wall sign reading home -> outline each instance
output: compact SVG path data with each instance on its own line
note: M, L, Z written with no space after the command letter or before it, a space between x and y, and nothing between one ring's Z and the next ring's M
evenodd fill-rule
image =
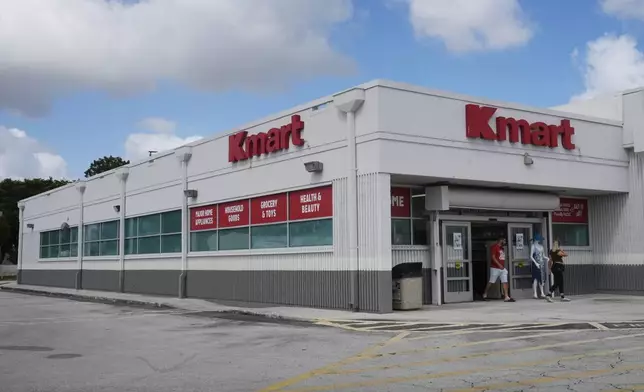
M191 230L195 231L200 230L209 230L217 228L217 209L216 205L211 205L202 207L192 208L190 214L191 215L190 222Z
M304 145L304 140L301 135L304 128L304 123L298 114L291 117L291 123L277 128L272 128L267 132L261 132L257 134L248 136L248 131L241 131L229 136L229 162L235 162L248 160L254 156L259 156L278 151L285 150L289 150L291 141L294 146L300 146Z
M506 141L528 145L555 148L559 146L559 140L563 149L572 150L576 148L572 140L575 130L567 119L561 120L559 125L547 124L543 122L536 122L530 123L526 120L502 117L496 117L494 130L490 124L498 108L467 104L466 109L466 137L471 138L500 141Z

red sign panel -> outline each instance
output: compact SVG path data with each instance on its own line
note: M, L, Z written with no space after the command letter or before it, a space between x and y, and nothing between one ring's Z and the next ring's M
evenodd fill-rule
M411 217L411 188L391 188L391 217Z
M326 186L315 188L298 191L290 193L289 198L290 220L298 220L322 218L333 216L332 186Z
M211 230L217 228L217 205L208 205L210 206L197 207L190 209L190 231Z
M552 213L552 221L558 223L588 223L588 202L586 199L564 198L560 198L560 203L559 208Z
M251 200L251 224L265 224L270 223L283 222L287 220L287 196L285 192L281 194L259 197Z
M228 228L232 227L245 226L249 224L249 200L240 200L232 202L220 204L218 208L219 220L219 228Z

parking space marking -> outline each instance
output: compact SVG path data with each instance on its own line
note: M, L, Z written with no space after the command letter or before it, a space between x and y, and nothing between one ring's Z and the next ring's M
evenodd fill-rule
M364 381L341 383L306 387L294 389L289 389L288 392L306 392L351 389L370 387L380 387L385 385L442 378L463 376L472 374L502 370L519 369L564 361L575 360L592 357L606 356L621 353L644 350L644 346L593 352L568 356L556 357L542 360L477 368L472 369L437 373L375 379ZM638 366L644 368L644 364Z
M374 366L356 369L345 369L334 371L333 374L357 374L374 371L402 368L416 367L447 363L470 359L481 358L500 355L508 355L542 350L567 346L581 345L591 343L619 340L636 337L644 336L644 332L639 334L622 335L591 339L564 342L560 342L545 345L524 347L515 349L490 351L457 356L420 361L406 362L388 365ZM378 355L400 355L397 351Z
M554 376L544 376L537 378L525 379L503 383L480 385L475 387L460 389L446 389L443 391L456 392L464 392L483 391L505 389L521 386L534 386L540 384L547 384L559 381L579 379L596 376L607 375L614 373L627 371L640 370L644 369L644 365L632 365L628 366L624 366L576 372ZM625 389L629 391L633 391L633 389Z
M259 391L260 392L271 392L283 390L287 387L307 380L320 375L328 374L332 370L350 363L356 362L364 358L368 358L371 353L395 343L403 339L408 333L403 332L385 341L377 343L368 347L364 350L357 354L327 365L282 381L271 385Z
M640 391L644 391L644 384L627 384L629 385L625 385L618 387L614 389L607 389L600 391L603 392L627 392Z

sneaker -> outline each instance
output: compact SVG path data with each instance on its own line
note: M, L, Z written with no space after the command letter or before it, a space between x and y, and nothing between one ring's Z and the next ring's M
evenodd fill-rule
M533 299L539 299L539 296L535 295L533 295Z
M553 300L550 296L546 296L545 298L547 302L552 303L553 301Z
M572 300L568 299L570 298L564 297L562 299L561 297L561 302L569 302Z
M507 298L509 299L505 299L504 302L517 302L512 298Z

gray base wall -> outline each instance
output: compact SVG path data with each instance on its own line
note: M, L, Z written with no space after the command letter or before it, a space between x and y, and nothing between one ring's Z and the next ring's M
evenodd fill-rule
M187 275L187 297L235 301L339 309L351 309L351 278L353 274L349 271L198 271L190 270ZM387 313L392 311L392 288L390 271L361 271L358 276L359 282L359 311Z
M188 297L243 302L349 310L351 303L351 272L347 271L196 271L188 271L186 291ZM564 276L565 294L570 295L581 295L601 292L644 295L644 265L578 265L568 264ZM386 271L361 271L359 275L359 310L364 312L385 313L392 312L392 295L391 274ZM175 296L179 296L180 271L150 270L125 271L124 280L124 291L130 293ZM75 288L77 270L20 270L19 282L23 284L68 288ZM83 270L81 288L90 290L119 291L119 271L108 271ZM423 304L432 304L431 269L423 269Z
M188 297L217 300L337 309L351 310L351 279L352 275L350 271L230 271L192 270L187 273L186 284L186 293ZM179 292L181 271L171 270L127 270L124 276L124 292L140 294L178 296ZM385 313L392 313L392 294L391 273L387 271L362 271L358 274L359 284L359 310L364 312ZM70 288L75 288L76 270L22 270L20 276L22 284ZM82 288L90 290L119 291L119 271L84 270L82 276Z

